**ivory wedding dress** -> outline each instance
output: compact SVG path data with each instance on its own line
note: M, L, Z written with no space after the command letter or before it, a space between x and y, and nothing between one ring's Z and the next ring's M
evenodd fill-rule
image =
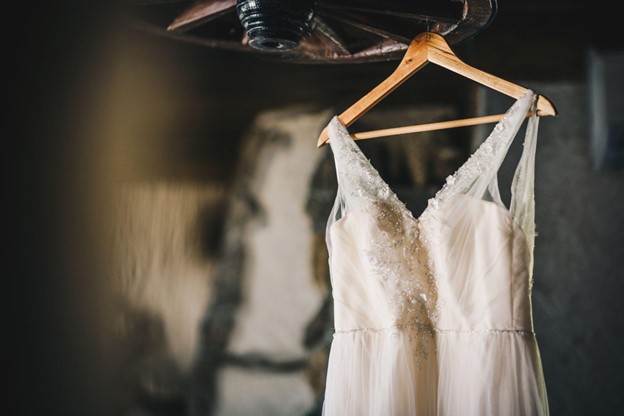
M539 352L533 328L530 297L532 278L534 235L534 162L538 121L535 112L536 95L530 91L515 102L487 139L431 200L423 213L416 219L382 179L335 116L329 124L330 143L335 159L339 187L337 198L328 223L327 235L335 312L335 333L330 352L323 414L327 416L397 416L420 415L495 416L548 415L548 405ZM513 139L532 107L532 115L528 122L523 153L513 180L511 206L506 208L499 195L497 172Z

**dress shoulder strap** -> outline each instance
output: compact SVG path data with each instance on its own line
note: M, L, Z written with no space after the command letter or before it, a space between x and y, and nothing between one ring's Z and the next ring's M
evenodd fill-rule
M531 115L528 122L525 136L523 152L517 167L512 181L510 211L511 215L524 231L529 247L531 253L533 252L535 235L536 237L535 226L535 161L539 120L536 114L536 108L535 101L531 110Z
M470 157L453 175L448 177L446 183L430 203L443 204L452 197L463 194L479 199L483 199L495 202L503 206L498 189L497 175L501 165L506 156L512 142L523 123L534 101L535 94L530 90L515 102L505 115L497 124L489 136Z
M357 210L372 203L384 202L393 206L397 206L401 203L358 146L338 118L334 117L328 125L328 132L330 139L330 146L333 152L338 183L338 189L336 201L331 217L335 220L345 215L349 212Z

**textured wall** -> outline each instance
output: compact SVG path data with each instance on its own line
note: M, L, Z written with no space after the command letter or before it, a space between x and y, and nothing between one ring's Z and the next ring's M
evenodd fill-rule
M226 356L238 358L222 364L218 372L218 387L216 391L216 415L287 415L304 414L313 406L315 398L305 371L305 364L310 353L303 344L306 327L319 309L323 294L314 280L314 271L311 252L314 241L312 223L305 210L309 185L321 155L315 148L313 138L320 131L328 116L324 114L308 114L292 109L279 111L268 111L258 116L244 142L242 156L233 194L234 203L249 205L250 215L243 219L229 218L227 234L240 233L240 240L231 244L240 244L242 266L240 280L241 301L236 311L231 334L224 352Z
M119 414L132 415L151 407L171 409L170 414L186 412L187 385L200 347L200 329L213 287L213 259L211 236L220 218L219 208L224 194L223 188L206 184L198 184L155 181L127 184L114 195L115 214L115 226L111 228L109 247L113 250L112 256L107 256L111 264L111 285L114 289L115 313L108 317L118 339L121 369L117 374L117 385Z

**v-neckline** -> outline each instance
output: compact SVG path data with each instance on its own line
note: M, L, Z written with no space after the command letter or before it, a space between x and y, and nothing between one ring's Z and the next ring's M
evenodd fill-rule
M353 142L353 147L357 153L370 169L371 172L376 176L383 186L391 195L397 201L400 208L411 220L417 223L425 216L430 208L437 206L440 201L441 196L449 192L449 188L456 182L458 176L470 166L477 158L482 153L489 147L494 139L502 140L502 137L493 136L495 132L503 130L510 119L515 113L517 109L526 97L535 94L529 89L525 94L518 98L510 107L502 118L496 124L488 136L470 156L467 160L462 163L452 174L447 177L445 182L432 198L429 199L427 205L423 211L417 216L411 211L405 202L401 200L391 186L386 182L350 135L347 129L336 116L335 119L339 125L347 134L350 138ZM521 125L525 118L521 118L518 122Z

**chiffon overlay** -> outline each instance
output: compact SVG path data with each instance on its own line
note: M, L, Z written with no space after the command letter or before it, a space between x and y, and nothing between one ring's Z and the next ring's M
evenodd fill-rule
M534 163L538 122L535 112L536 95L530 91L517 100L479 148L446 182L419 217L415 218L382 179L335 116L329 124L329 135L338 177L338 195L327 226L327 239L334 304L335 332L330 350L323 414L327 416L487 415L504 416L549 414L539 352L532 324L531 299L534 235ZM512 182L512 198L509 210L501 200L497 180L497 173L513 139L531 109L522 155Z

